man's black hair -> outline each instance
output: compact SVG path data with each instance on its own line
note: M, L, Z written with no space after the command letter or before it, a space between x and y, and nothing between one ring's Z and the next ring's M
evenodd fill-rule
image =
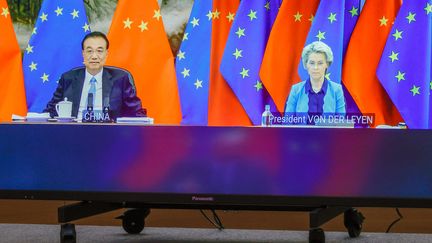
M88 38L92 38L99 37L104 39L106 43L106 48L108 51L109 45L109 41L107 37L104 33L97 31L93 31L95 32L92 32L86 35L83 39L81 43L82 49L83 51L84 49L84 43Z

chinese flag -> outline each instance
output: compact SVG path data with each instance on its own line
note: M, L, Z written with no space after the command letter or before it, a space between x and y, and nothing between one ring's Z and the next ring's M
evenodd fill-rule
M384 124L394 125L403 120L401 116L377 78L376 72L388 35L391 30L393 22L401 5L400 0L391 0L387 1L373 0L368 0L365 4L350 40L343 66L343 82L362 113L375 113L375 125Z
M156 124L180 124L181 115L175 70L174 60L164 28L160 11L157 1L127 0L119 0L110 29L108 37L110 41L110 45L107 64L127 69L133 74L138 96L142 100L143 107L147 108L148 116L154 118Z
M285 104L292 85L301 81L297 71L301 58L301 54L315 13L320 0L312 0L308 1L300 0L291 0L289 1L283 1L273 27L268 41L260 71L260 76L266 88L275 102L277 108L280 112L284 111Z
M239 0L214 0L213 5L212 42L210 77L209 109L208 124L211 125L220 125L224 126L237 125L250 125L252 124L248 117L246 112L230 87L222 76L219 69L224 51L225 46L231 26L233 22L236 11L239 5Z
M21 52L14 31L11 18L6 0L0 0L0 75L1 79L0 86L0 121L11 121L11 115L14 114L25 116L27 110L22 67Z

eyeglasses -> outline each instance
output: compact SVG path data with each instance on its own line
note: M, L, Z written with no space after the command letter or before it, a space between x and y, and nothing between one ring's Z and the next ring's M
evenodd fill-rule
M104 49L99 49L95 50L91 49L86 49L84 52L86 56L93 56L91 55L95 54L100 57L101 56L105 53L106 50Z

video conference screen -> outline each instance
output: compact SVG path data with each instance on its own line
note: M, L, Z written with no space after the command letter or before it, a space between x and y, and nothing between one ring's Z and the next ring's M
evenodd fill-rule
M421 198L432 198L429 154L427 150L430 122L430 92L432 85L432 0L345 0L282 0L142 1L138 0L64 1L56 0L28 1L0 0L0 47L0 72L3 81L0 85L0 122L9 123L0 125L1 190L53 190L111 192L152 192L299 196ZM90 102L97 109L111 109L109 121L126 121L127 125L111 124L84 124ZM99 47L100 35L83 41L85 36L96 31L106 34L109 44L104 40ZM155 126L144 126L140 110ZM92 93L92 78L96 79L96 92ZM118 82L117 72L127 73Z
M372 0L329 1L325 0L291 1L271 0L253 1L205 1L162 1L147 3L139 1L77 1L69 4L54 0L38 1L12 1L2 1L3 19L8 26L13 22L13 28L2 29L9 42L4 42L3 67L3 75L10 84L3 84L2 121L10 120L11 114L24 115L28 112L44 112L58 85L63 73L87 63L81 42L86 34L96 30L106 33L110 42L100 64L122 68L129 71L137 95L156 124L209 125L261 125L266 105L273 115L272 124L283 125L303 124L352 125L359 127L395 126L399 124L413 129L429 129L429 95L431 76L431 1L394 0L383 3ZM14 48L18 58L9 58ZM71 101L75 104L81 101L77 98ZM15 36L19 44L19 51L16 45ZM81 113L71 115L77 118Z

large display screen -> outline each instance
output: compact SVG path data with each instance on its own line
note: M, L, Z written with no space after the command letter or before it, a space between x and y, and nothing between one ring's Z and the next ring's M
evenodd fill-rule
M98 192L119 194L118 200L145 201L143 196L154 194L170 194L169 202L177 202L174 195L189 195L180 199L181 203L256 203L260 201L224 200L223 196L287 197L285 204L297 202L288 199L297 197L346 199L351 198L350 204L362 204L355 198L372 199L391 199L389 205L401 205L400 199L432 199L431 155L431 132L418 130L328 129L237 127L159 126L97 125L81 125L5 124L0 126L1 175L0 180L1 189L11 191L42 191L67 192L62 197L73 198L74 192ZM85 199L96 199L101 195L89 193ZM122 193L139 193L134 197L119 196ZM320 203L334 202L321 199Z

